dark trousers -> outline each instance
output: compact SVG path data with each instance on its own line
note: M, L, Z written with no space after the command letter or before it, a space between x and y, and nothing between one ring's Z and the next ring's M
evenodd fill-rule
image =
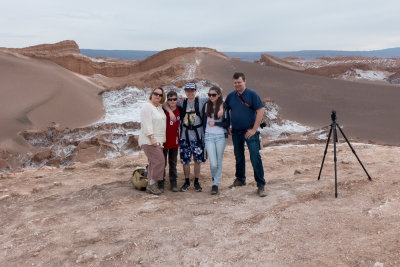
M170 181L172 180L176 180L177 178L177 162L178 148L173 148L169 149L163 149L164 156L166 164L168 161L169 171L169 177ZM165 178L166 172L164 168L164 180Z
M260 147L259 132L247 139L245 138L246 130L232 130L232 139L234 147L234 151L236 163L236 171L235 175L237 179L246 184L245 167L245 141L249 150L250 158L253 168L255 180L258 186L265 186L264 171L263 166L261 158L259 151Z

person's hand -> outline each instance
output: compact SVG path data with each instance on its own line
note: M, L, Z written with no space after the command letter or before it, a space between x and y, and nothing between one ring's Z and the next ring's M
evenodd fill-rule
M174 111L169 111L169 115L170 119L174 122L176 122L176 117L174 113L172 112Z
M214 126L215 124L215 122L211 121L209 121L208 124L210 126Z
M158 146L157 140L153 137L150 138L152 139L150 139L153 146Z
M230 128L228 128L228 134L231 135L232 135L232 129Z
M247 130L247 131L245 135L246 140L247 139L251 137L255 134L257 130L251 129Z

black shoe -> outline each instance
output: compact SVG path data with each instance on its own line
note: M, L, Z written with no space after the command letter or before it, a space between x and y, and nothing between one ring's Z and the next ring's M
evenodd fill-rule
M214 185L212 186L211 195L214 195L218 193L218 186Z
M243 186L246 184L236 178L233 183L233 184L228 187L231 188L239 186Z
M186 181L185 182L180 189L181 192L185 192L190 186L190 182Z
M162 194L164 192L164 188L165 180L162 180L157 182L158 188Z
M201 192L202 191L202 187L201 187L199 182L196 180L195 179L194 186L194 187L197 192Z
M178 192L177 186L177 182L176 179L172 179L174 180L170 180L170 188L172 192Z

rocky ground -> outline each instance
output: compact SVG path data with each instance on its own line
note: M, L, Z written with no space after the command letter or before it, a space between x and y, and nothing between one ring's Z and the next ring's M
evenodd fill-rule
M211 185L208 162L203 165L201 179L204 190L200 193L192 191L174 193L167 190L162 196L150 195L132 188L130 177L135 166L143 166L146 162L145 154L109 159L102 159L87 163L75 163L65 168L43 167L39 169L28 169L0 174L0 266L178 266L243 265L266 266L400 266L400 234L399 230L400 208L400 148L395 146L385 146L366 144L354 144L355 150L373 179L369 181L347 144L339 144L338 149L338 199L334 195L333 147L329 148L321 179L317 180L325 144L311 144L295 146L272 146L262 149L262 154L267 183L267 197L259 198L256 194L256 189L249 161L247 166L248 186L232 189L227 188L234 178L234 161L232 147L228 146L225 154L223 175L218 196L211 196L209 192ZM179 167L179 186L184 175Z

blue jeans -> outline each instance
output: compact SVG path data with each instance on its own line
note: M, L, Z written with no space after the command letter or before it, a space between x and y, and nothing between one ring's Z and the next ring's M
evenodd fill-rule
M245 168L245 149L244 145L245 141L249 150L251 163L252 163L254 173L254 177L258 187L265 185L264 172L263 166L259 150L260 149L259 132L258 132L248 139L244 138L247 130L236 130L232 129L232 139L234 147L234 151L236 162L236 171L235 175L238 180L245 184L246 183Z
M225 134L214 134L206 133L205 136L205 145L209 159L210 164L210 168L211 174L214 179L214 180L213 184L217 186L219 185L220 180L222 172L223 158L226 141Z

